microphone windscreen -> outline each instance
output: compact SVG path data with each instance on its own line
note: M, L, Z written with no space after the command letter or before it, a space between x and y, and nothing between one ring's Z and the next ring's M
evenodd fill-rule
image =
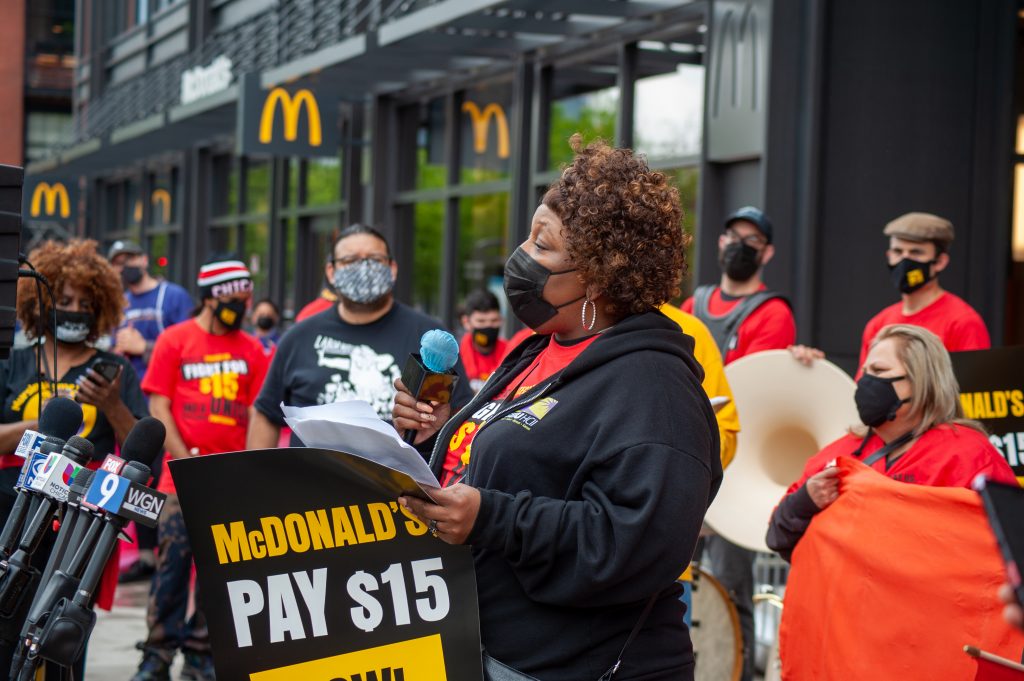
M127 461L139 462L150 467L159 454L163 452L166 430L164 425L156 418L147 416L137 421L125 439L121 449L121 457Z
M70 488L80 494L85 492L88 488L95 474L94 470L86 468L82 468L74 478Z
M75 435L71 435L65 444L65 450L71 449L79 452L83 461L86 461L92 458L95 449L93 443L85 438Z
M121 476L133 482L145 485L151 476L151 471L148 465L142 463L137 461L129 461L124 467L121 472Z
M39 431L46 436L53 436L65 441L78 432L83 420L83 414L81 406L73 400L63 397L54 397L48 401L39 419Z
M430 370L436 373L446 373L454 367L459 357L459 347L458 343L452 334L446 331L435 329L422 334L420 345L420 354L424 365Z

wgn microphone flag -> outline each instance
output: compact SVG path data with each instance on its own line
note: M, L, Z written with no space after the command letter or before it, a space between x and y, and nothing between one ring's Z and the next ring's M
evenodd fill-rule
M420 343L420 352L411 354L402 372L402 382L410 392L418 401L444 403L450 402L458 377L454 369L459 357L459 345L453 335L443 330L434 329L423 334ZM407 443L412 444L416 436L416 430L409 430L404 438Z

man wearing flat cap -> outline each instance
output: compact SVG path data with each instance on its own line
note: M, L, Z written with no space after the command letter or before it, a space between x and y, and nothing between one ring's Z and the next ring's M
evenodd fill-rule
M991 345L988 331L980 315L961 298L941 288L937 277L950 263L949 248L954 238L953 225L946 219L928 213L911 212L897 218L886 225L883 234L889 238L889 247L886 253L893 285L901 294L901 301L885 308L868 322L863 333L859 367L863 367L870 343L882 327L892 324L909 324L924 327L939 336L948 351L988 349Z

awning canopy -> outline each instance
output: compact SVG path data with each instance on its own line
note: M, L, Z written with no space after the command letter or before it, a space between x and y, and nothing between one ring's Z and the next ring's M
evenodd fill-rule
M259 76L264 87L307 78L336 85L343 98L358 102L372 95L428 86L449 79L496 72L510 68L525 55L536 52L548 58L586 47L656 32L660 27L692 21L692 53L664 50L662 58L675 63L693 63L701 60L696 48L703 44L703 23L707 3L700 0L443 0L430 4L410 3L411 11L389 19L371 29L262 72ZM189 148L195 140L234 134L239 88L237 82L224 90L186 105L176 106L65 149L27 168L28 174L91 175L135 163L140 159Z

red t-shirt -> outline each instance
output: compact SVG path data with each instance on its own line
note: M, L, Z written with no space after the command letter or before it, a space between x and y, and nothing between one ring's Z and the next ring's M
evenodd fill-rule
M300 322L307 318L319 313L336 305L338 301L325 298L321 295L303 307L295 317L295 323Z
M867 323L862 338L862 346L858 368L862 368L869 350L870 343L883 327L892 324L907 324L919 326L930 330L938 336L948 351L984 350L991 347L990 337L984 322L978 313L958 296L944 291L941 296L926 307L911 315L904 315L902 309L902 301L885 308Z
M482 353L472 342L472 332L465 333L460 343L460 358L473 391L478 392L493 372L500 364L507 351L507 341L498 338L495 346L489 354Z
M244 450L248 423L248 409L257 397L268 367L268 360L259 341L241 330L218 336L210 333L192 319L168 328L156 341L142 388L148 394L160 394L170 399L173 420L187 448L198 448L200 455L213 453ZM160 491L174 494L173 480L165 468L159 484Z
M568 345L560 344L552 338L547 347L537 356L533 362L508 383L506 387L489 402L478 409L458 428L450 439L441 480L442 486L448 486L454 477L462 475L469 462L472 441L482 425L497 412L504 400L515 390L514 399L525 394L566 367L588 347L597 337L596 335L585 340Z
M925 432L887 470L884 457L874 463L871 468L892 479L913 484L946 487L970 487L977 474L983 474L995 481L1017 486L1017 481L1009 465L983 433L965 426L940 425ZM860 445L862 438L847 434L826 447L807 461L802 477L788 489L787 494L795 491L805 483L808 478L821 471L832 459L852 455ZM858 460L863 461L882 448L884 443L876 433L872 435Z
M785 349L794 344L796 339L796 330L794 317L788 305L783 300L776 298L764 303L748 316L738 330L735 347L725 352L724 363L728 364L744 356L766 350ZM708 304L710 314L714 316L724 316L733 310L743 298L724 297L720 287L715 287ZM694 300L691 296L680 306L683 311L693 314ZM766 286L762 284L759 291L767 290Z

